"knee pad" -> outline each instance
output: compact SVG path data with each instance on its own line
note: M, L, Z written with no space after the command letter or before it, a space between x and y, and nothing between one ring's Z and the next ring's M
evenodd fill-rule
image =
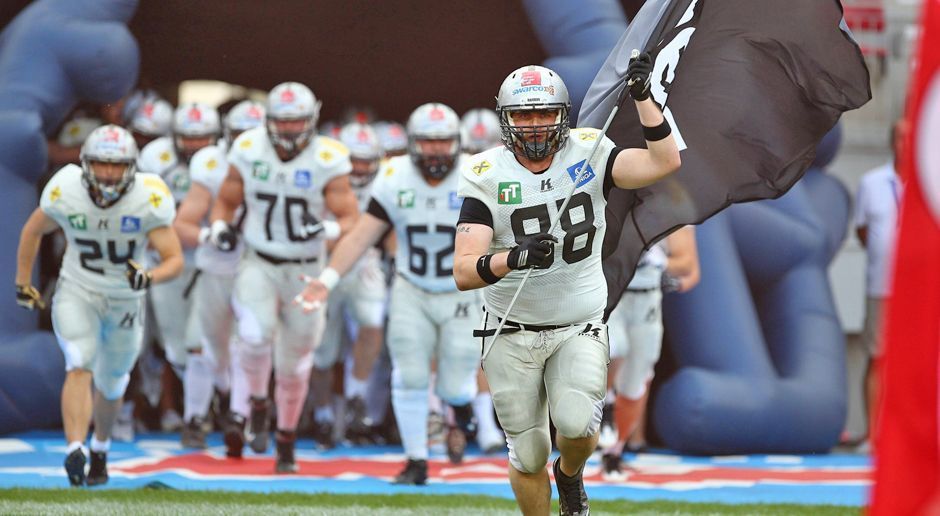
M439 374L437 377L436 388L436 392L439 397L450 405L462 405L470 403L477 394L477 385L476 376L469 377L465 379L449 377L444 377Z
M392 377L392 384L393 388L409 390L427 389L429 385L430 369L429 365L422 371L420 366L402 367L393 364Z
M129 372L119 376L105 375L94 375L93 380L96 388L106 400L111 401L120 399L124 394L130 379Z
M646 391L648 381L653 378L655 364L657 359L653 355L635 354L632 353L621 365L614 379L613 385L616 392L620 395L632 400L640 399L644 395Z
M559 434L567 438L574 439L588 437L598 432L600 425L603 408L603 398L596 401L592 400L583 393L571 389L561 394L551 408L552 420Z
M509 461L513 468L523 473L532 474L544 469L551 451L551 440L546 429L541 427L531 428L515 435L507 435L507 441L509 453Z
M232 306L236 314L238 335L243 341L252 342L272 341L274 336L274 321L262 321L256 314L240 303L233 297L232 302Z

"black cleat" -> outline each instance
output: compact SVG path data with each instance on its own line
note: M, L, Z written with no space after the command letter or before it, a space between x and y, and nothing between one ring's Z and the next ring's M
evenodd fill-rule
M251 411L247 436L251 449L257 453L263 453L267 451L269 440L269 410L270 402L265 398L257 398L251 397Z
M448 458L452 464L461 464L463 460L464 455L467 445L467 437L464 431L456 426L452 426L448 431L446 438L446 446Z
M184 426L181 432L181 444L183 448L207 449L205 425L206 425L204 420L198 417L193 417Z
M428 471L427 460L421 460L408 459L406 466L399 475L397 475L393 481L394 484L403 485L425 485L427 481Z
M623 473L622 468L622 455L610 453L605 453L602 457L603 471L604 475L620 475Z
M243 450L245 443L245 418L235 413L230 413L225 422L224 438L224 442L226 446L226 456L230 458L242 458Z
M363 399L357 396L349 400L346 405L346 439L355 444L370 444L372 441L373 423L367 414L367 408Z
M296 437L295 433L278 430L276 437L276 464L275 471L279 474L295 474L300 470L296 463L294 453Z
M562 516L590 516L590 510L587 496L584 489L583 478L583 466L576 476L572 477L566 476L560 469L560 456L553 464L553 470L556 487L559 497L559 514Z
M107 468L107 452L100 452L90 451L90 466L86 482L88 486L93 486L107 483L109 479Z
M334 448L336 444L333 436L334 430L333 421L328 420L323 422L314 421L313 426L313 438L319 446L320 448L328 450Z
M77 487L84 486L86 482L86 476L85 472L86 458L80 447L69 454L64 461L64 466L71 486Z

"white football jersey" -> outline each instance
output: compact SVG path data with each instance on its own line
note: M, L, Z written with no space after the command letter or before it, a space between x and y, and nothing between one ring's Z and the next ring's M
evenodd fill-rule
M286 163L280 161L264 127L257 127L241 134L233 143L227 157L228 163L239 171L244 182L244 196L247 209L243 233L249 247L276 257L290 259L322 256L324 251L323 239L319 237L310 239L300 236L301 215L306 211L321 220L327 217L323 191L326 184L336 177L348 174L352 170L348 151L342 143L330 138L316 136L299 155Z
M373 183L372 197L386 212L396 233L397 245L395 264L397 272L418 287L431 292L451 292L457 290L453 275L453 257L456 226L461 204L457 194L459 175L457 171L467 157L461 155L454 170L437 186L430 186L412 162L409 155L391 158L381 169Z
M661 286L662 276L668 263L668 257L664 248L664 240L656 244L648 251L643 254L637 266L633 277L626 289L641 290L658 288Z
M508 318L513 321L535 325L570 324L601 320L606 303L607 287L601 264L601 250L606 227L604 185L608 159L615 144L604 136L597 152L583 174L564 214L552 234L558 239L553 252L554 259L549 267L532 271ZM494 234L489 253L504 252L515 246L523 237L548 231L578 171L587 159L600 133L596 128L572 129L566 145L554 156L551 167L536 175L520 165L512 152L502 146L473 156L461 170L459 196L476 198L488 207L493 218ZM483 289L487 311L502 317L525 272L521 270L511 272L500 281Z
M117 203L104 210L94 204L82 182L82 168L71 163L59 170L49 181L41 194L40 209L63 229L68 243L62 265L61 276L92 291L116 298L134 298L143 296L145 292L132 290L126 276L128 258L142 263L148 240L147 234L153 229L171 225L175 216L175 206L170 192L163 180L156 174L137 173L134 182Z
M218 145L211 145L197 151L191 159L189 170L192 183L198 183L206 188L210 193L214 201L229 169L226 159L224 148ZM236 249L230 252L221 251L214 245L207 242L199 245L195 250L194 262L197 268L213 274L226 275L235 274L243 251L243 239L239 239ZM240 219L241 207L236 213L236 220Z
M172 137L167 136L158 138L148 144L142 149L138 158L138 167L140 171L159 175L170 189L177 208L188 192L190 185L190 176L188 166L179 160L176 151ZM184 249L185 267L191 267L195 259L194 249ZM154 251L148 254L148 265L153 265L159 263L159 257Z

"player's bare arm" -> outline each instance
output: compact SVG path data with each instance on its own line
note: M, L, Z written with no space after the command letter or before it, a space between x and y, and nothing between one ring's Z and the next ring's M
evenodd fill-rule
M353 228L340 239L333 250L328 266L323 270L318 278L306 278L307 284L299 296L295 299L295 303L300 304L305 312L312 312L325 301L329 293L339 280L369 248L375 245L389 229L388 223L366 212L358 220Z
M457 226L455 241L454 268L454 275L457 286L461 290L468 290L482 288L489 284L477 273L477 262L486 255L493 237L493 229L484 224L462 223ZM497 277L503 277L511 271L507 264L508 251L494 254L490 260L490 268Z
M341 229L341 233L345 234L351 230L356 224L359 217L358 204L355 194L350 184L348 175L342 175L331 180L324 186L324 199L327 209L335 215Z
M685 292L697 285L700 279L700 270L694 228L689 225L678 230L666 237L669 253L666 269L667 274L679 279L679 292Z
M27 308L43 307L39 292L32 285L32 273L35 260L41 242L42 236L51 232L58 228L57 223L37 207L31 215L22 229L17 252L17 267L15 277L15 283L17 290L18 303Z
M658 106L650 99L650 75L652 71L652 60L648 53L631 59L627 72L628 83L625 85L634 101L643 130L647 145L646 149L632 148L619 153L612 167L612 178L615 186L625 189L639 188L650 185L676 171L682 165L678 148L670 128Z
M173 225L183 246L187 248L194 248L199 245L202 228L201 222L209 212L212 204L212 195L208 188L197 182L193 182L186 196L178 208L176 218Z
M212 208L210 218L211 222L220 221L228 223L232 222L237 209L244 200L244 185L240 174L234 166L230 166L229 171L221 186L215 202Z
M151 277L151 284L165 282L175 278L183 271L184 259L180 240L172 226L164 226L152 229L147 235L152 248L156 250L160 256L160 264L154 268L148 271Z

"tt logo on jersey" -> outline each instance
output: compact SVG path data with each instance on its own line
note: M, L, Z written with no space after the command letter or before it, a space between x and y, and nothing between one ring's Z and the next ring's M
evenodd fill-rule
M261 181L266 181L269 179L270 171L270 167L267 163L260 161L254 161L252 167L252 177Z
M401 208L413 208L415 201L415 191L411 189L407 190L400 190L398 193L398 206Z
M139 232L141 223L140 218L131 216L123 216L121 220L120 232L125 233Z
M596 176L590 164L585 164L586 160L582 160L567 168L567 171L572 181L577 181L577 187L581 187L591 181ZM580 176L580 180L576 179Z
M87 230L87 217L83 214L73 214L68 216L69 225L74 229L79 230Z
M518 182L500 182L498 185L498 204L522 204L521 184Z

